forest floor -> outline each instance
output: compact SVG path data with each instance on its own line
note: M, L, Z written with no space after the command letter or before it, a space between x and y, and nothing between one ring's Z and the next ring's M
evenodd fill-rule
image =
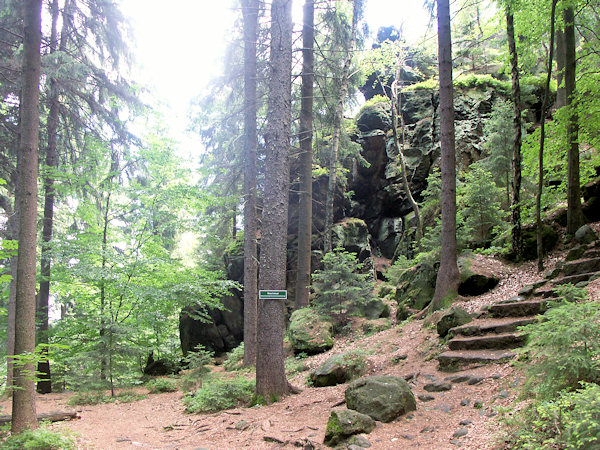
M79 419L50 425L56 431L69 432L76 437L79 449L124 449L133 447L151 449L218 449L324 448L322 443L331 409L343 404L346 385L321 388L306 387L307 370L289 378L292 384L302 389L301 393L289 396L270 406L238 408L217 413L193 415L185 413L181 392L152 394L145 399L131 403L115 403L78 407ZM366 349L368 356L368 374L384 374L405 377L412 374L413 394L429 394L422 388L433 379L442 380L449 375L464 374L481 379L477 384L453 383L450 391L431 394L434 398L428 401L417 399L417 410L388 423L378 423L373 432L366 436L374 449L398 449L411 448L434 449L499 449L503 447L500 439L502 409L518 407L517 398L523 377L520 371L510 363L486 365L455 373L439 372L436 357L442 348L435 330L424 321L410 321L361 339L341 338L329 352L305 359L306 365L313 369L333 354L357 348ZM459 299L462 307L472 312L479 311L481 306L514 296L522 286L539 279L535 262L512 266L490 257L483 257L481 262L501 276L501 282L494 290L481 296ZM71 410L67 403L71 393L37 396L37 413L55 410ZM556 252L547 258L546 267L551 268L564 253ZM587 287L595 298L600 292L600 279ZM2 414L10 413L10 403L1 402ZM406 354L406 359L394 365L392 357ZM453 437L458 430L463 437Z

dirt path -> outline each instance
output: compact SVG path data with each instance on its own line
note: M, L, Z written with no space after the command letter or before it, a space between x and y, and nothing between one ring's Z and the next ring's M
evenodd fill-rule
M366 437L375 449L402 449L406 448L445 449L463 448L480 450L501 448L494 437L499 429L499 411L514 404L522 376L509 363L484 366L450 374L438 371L435 357L440 349L438 335L420 321L393 328L353 342L339 341L330 352L307 359L308 368L316 367L332 354L360 347L368 352L369 374L387 374L408 378L417 399L417 410L386 424L378 423L374 431ZM219 449L324 448L322 443L330 410L343 402L346 385L323 388L306 388L305 383L307 374L306 370L290 380L293 384L302 388L302 392L269 406L236 409L215 414L195 415L185 414L180 393L152 394L146 399L132 403L118 403L79 407L79 420L52 424L52 428L58 431L70 430L77 437L78 447L84 449L122 449L134 447L148 449ZM537 278L533 264L517 270L490 258L487 263L494 272L502 276L502 281L492 292L480 297L463 299L462 306L471 311L478 310L483 305L515 295L521 286ZM73 408L66 405L70 394L51 394L38 397L37 412ZM451 383L452 389L445 392L425 392L424 385L434 380L441 381L452 375L466 375L469 381ZM391 358L395 355L407 355L405 359L394 365ZM4 414L10 413L10 405L5 401L1 405Z

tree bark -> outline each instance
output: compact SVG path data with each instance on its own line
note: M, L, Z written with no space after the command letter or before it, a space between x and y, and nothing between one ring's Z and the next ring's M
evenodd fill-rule
M244 285L244 367L253 366L256 362L257 332L257 301L258 279L257 225L256 199L257 195L257 169L256 165L257 153L257 34L259 7L258 0L244 0L242 4L244 27L244 153Z
M563 10L564 32L564 47L565 53L564 57L565 67L564 76L566 105L569 109L569 119L567 123L567 201L567 233L572 235L586 222L582 211L581 200L578 134L578 115L573 100L576 84L576 47L574 17L574 7L570 5Z
M549 100L550 88L550 83L552 76L552 70L555 30L555 13L557 0L552 0L551 9L550 39L547 74L541 113L540 144L538 158L538 169L539 173L538 182L538 186L536 198L536 210L537 242L538 272L542 272L544 268L543 261L543 247L542 232L541 209L541 202L543 190L544 172L544 153L545 131L545 122Z
M58 85L56 78L52 77L49 82L50 87L49 98L49 111L47 123L46 173L44 177L44 212L42 236L39 301L37 314L39 331L38 343L48 345L49 319L48 315L51 271L51 242L53 234L53 222L55 194L53 170L57 167L57 135L59 108ZM51 393L52 387L50 365L48 357L48 347L41 349L41 358L38 364L39 379L37 385L37 391L42 394ZM59 4L58 0L54 0L51 4L51 19L50 54L54 54L57 50L58 32ZM64 20L63 27L63 34L65 24Z
M409 185L404 154L405 130L404 120L402 115L401 94L401 89L398 84L401 77L401 70L403 62L399 57L396 64L396 70L395 79L391 87L391 99L392 127L395 146L399 154L400 166L404 190L410 205L415 215L416 227L416 239L417 247L420 246L422 238L422 224L419 207L413 196ZM398 115L401 120L402 139L401 143L398 134Z
M517 260L521 260L523 251L522 241L521 218L520 200L521 180L521 155L522 135L521 112L521 94L519 77L518 58L516 47L514 28L514 19L510 4L508 4L506 8L507 36L511 67L512 92L513 108L513 153L512 164L513 168L512 189L511 216L511 223L512 227L511 234L513 251ZM509 185L507 181L507 189Z
M282 290L286 288L286 259L289 189L289 138L291 118L292 19L291 12L292 0L273 0L271 7L271 40L269 89L265 146L266 155L265 166L264 206L263 208L259 283L260 289L271 290ZM283 343L284 325L284 302L277 300L258 300L258 338L256 372L256 394L268 401L289 392L288 384L285 376Z
M312 169L313 151L312 147L313 131L314 61L314 0L305 0L304 7L303 32L303 48L302 53L303 57L299 140L300 150L300 185L298 231L298 255L296 289L295 308L298 309L309 306L312 239Z
M435 292L431 303L430 312L442 308L446 298L456 295L459 282L459 273L457 263L456 221L456 180L454 114L452 70L452 53L449 0L437 0L438 42L440 105L441 172L442 189L441 200L442 229L441 234L441 258L440 267L437 275Z
M325 212L324 249L325 254L331 252L332 248L332 230L334 218L334 201L337 178L336 174L343 116L343 110L348 91L349 72L356 40L357 28L361 8L362 0L353 0L353 13L351 31L351 38L347 48L345 50L346 54L340 82L339 91L334 117L332 142L329 159L328 174L328 186L326 198Z
M565 35L563 30L557 29L555 32L556 45L555 50L555 56L557 68L556 76L557 84L557 90L556 107L560 108L567 105L565 86L564 87L565 53Z
M19 255L17 269L15 315L15 356L25 358L14 366L14 390L12 402L12 422L11 431L17 434L29 428L37 428L35 397L35 369L33 361L26 361L26 356L33 354L35 350L35 314L37 197L39 121L39 85L41 66L40 48L41 40L41 0L25 0L24 5L23 82L21 137L19 151L21 155L18 170L19 198Z

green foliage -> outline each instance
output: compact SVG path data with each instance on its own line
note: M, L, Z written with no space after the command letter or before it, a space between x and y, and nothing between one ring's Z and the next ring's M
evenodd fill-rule
M0 448L8 450L23 450L27 449L36 450L67 450L76 449L75 440L72 438L49 430L46 428L42 427L34 430L27 430L19 434L11 436L4 441L0 443Z
M575 286L570 283L562 285L556 286L553 290L559 297L569 302L579 302L585 300L588 296L587 290L584 288Z
M341 326L346 322L349 311L361 305L365 304L373 298L374 283L369 273L361 273L364 264L359 263L355 255L339 248L323 257L323 269L315 271L312 280L313 297L312 304L317 311L326 316L332 316Z
M232 408L242 405L247 405L251 400L253 396L255 387L255 383L243 376L238 376L231 379L214 377L207 380L200 389L193 394L182 399L188 413L214 412Z
M509 448L537 449L541 448L592 449L600 448L600 386L593 383L583 383L583 387L574 391L561 391L554 400L535 402L514 416L505 417L506 435L501 437L509 444Z
M488 74L468 74L456 78L453 83L455 89L486 88L490 87L500 92L507 94L511 91L511 83L506 81L501 81Z
M576 388L581 381L600 383L600 302L574 303L566 302L547 311L543 321L523 327L523 331L528 333L528 345L522 350L529 359L526 366L527 376L525 391L534 394L541 400L552 399L560 390Z
M200 344L195 347L195 351L186 353L188 354L183 359L184 365L187 365L187 370L183 372L182 381L182 389L185 391L190 391L196 389L198 385L201 385L204 379L210 372L209 365L214 363L214 353L206 349L203 345Z
M87 392L79 392L72 395L69 399L67 403L72 406L79 405L94 405L117 402L124 403L129 403L141 400L147 397L145 394L141 394L130 390L125 390L117 393L114 397L109 394L101 391Z
M400 278L405 272L409 268L413 267L414 263L413 261L409 259L404 255L399 255L398 257L385 273L386 281L392 286L396 286L400 283Z
M491 172L485 169L478 163L471 165L471 170L465 174L465 182L460 184L458 195L458 215L462 220L457 217L457 222L462 225L460 234L466 242L468 236L468 243L474 248L486 246L490 242L492 230L502 223L502 217L500 201L502 194L495 184Z
M158 393L173 392L177 390L177 386L174 380L167 378L158 378L153 380L152 380L146 384L150 394L151 393Z
M228 358L223 364L224 369L227 371L232 371L239 370L243 367L244 353L244 344L243 342L234 349L228 354Z
M285 359L285 371L287 376L289 377L293 376L298 373L303 371L308 370L309 366L306 363L305 358L299 356L291 356Z

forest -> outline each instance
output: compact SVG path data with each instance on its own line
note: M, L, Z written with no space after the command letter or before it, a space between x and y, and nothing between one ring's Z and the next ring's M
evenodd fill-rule
M403 26L411 17L398 17L397 25L371 29L363 14L370 0L230 0L232 19L221 72L202 93L190 91L186 128L198 146L189 154L149 88L136 80L133 29L118 0L0 0L0 415L0 448L124 448L138 443L145 448L335 447L340 448L599 448L600 442L600 9L598 0L424 0L429 19L418 39L409 39ZM153 435L134 433L135 417L128 429L94 437L86 427L86 410L124 406L155 419ZM161 402L176 411L167 419L159 412ZM104 418L116 410L97 409Z

